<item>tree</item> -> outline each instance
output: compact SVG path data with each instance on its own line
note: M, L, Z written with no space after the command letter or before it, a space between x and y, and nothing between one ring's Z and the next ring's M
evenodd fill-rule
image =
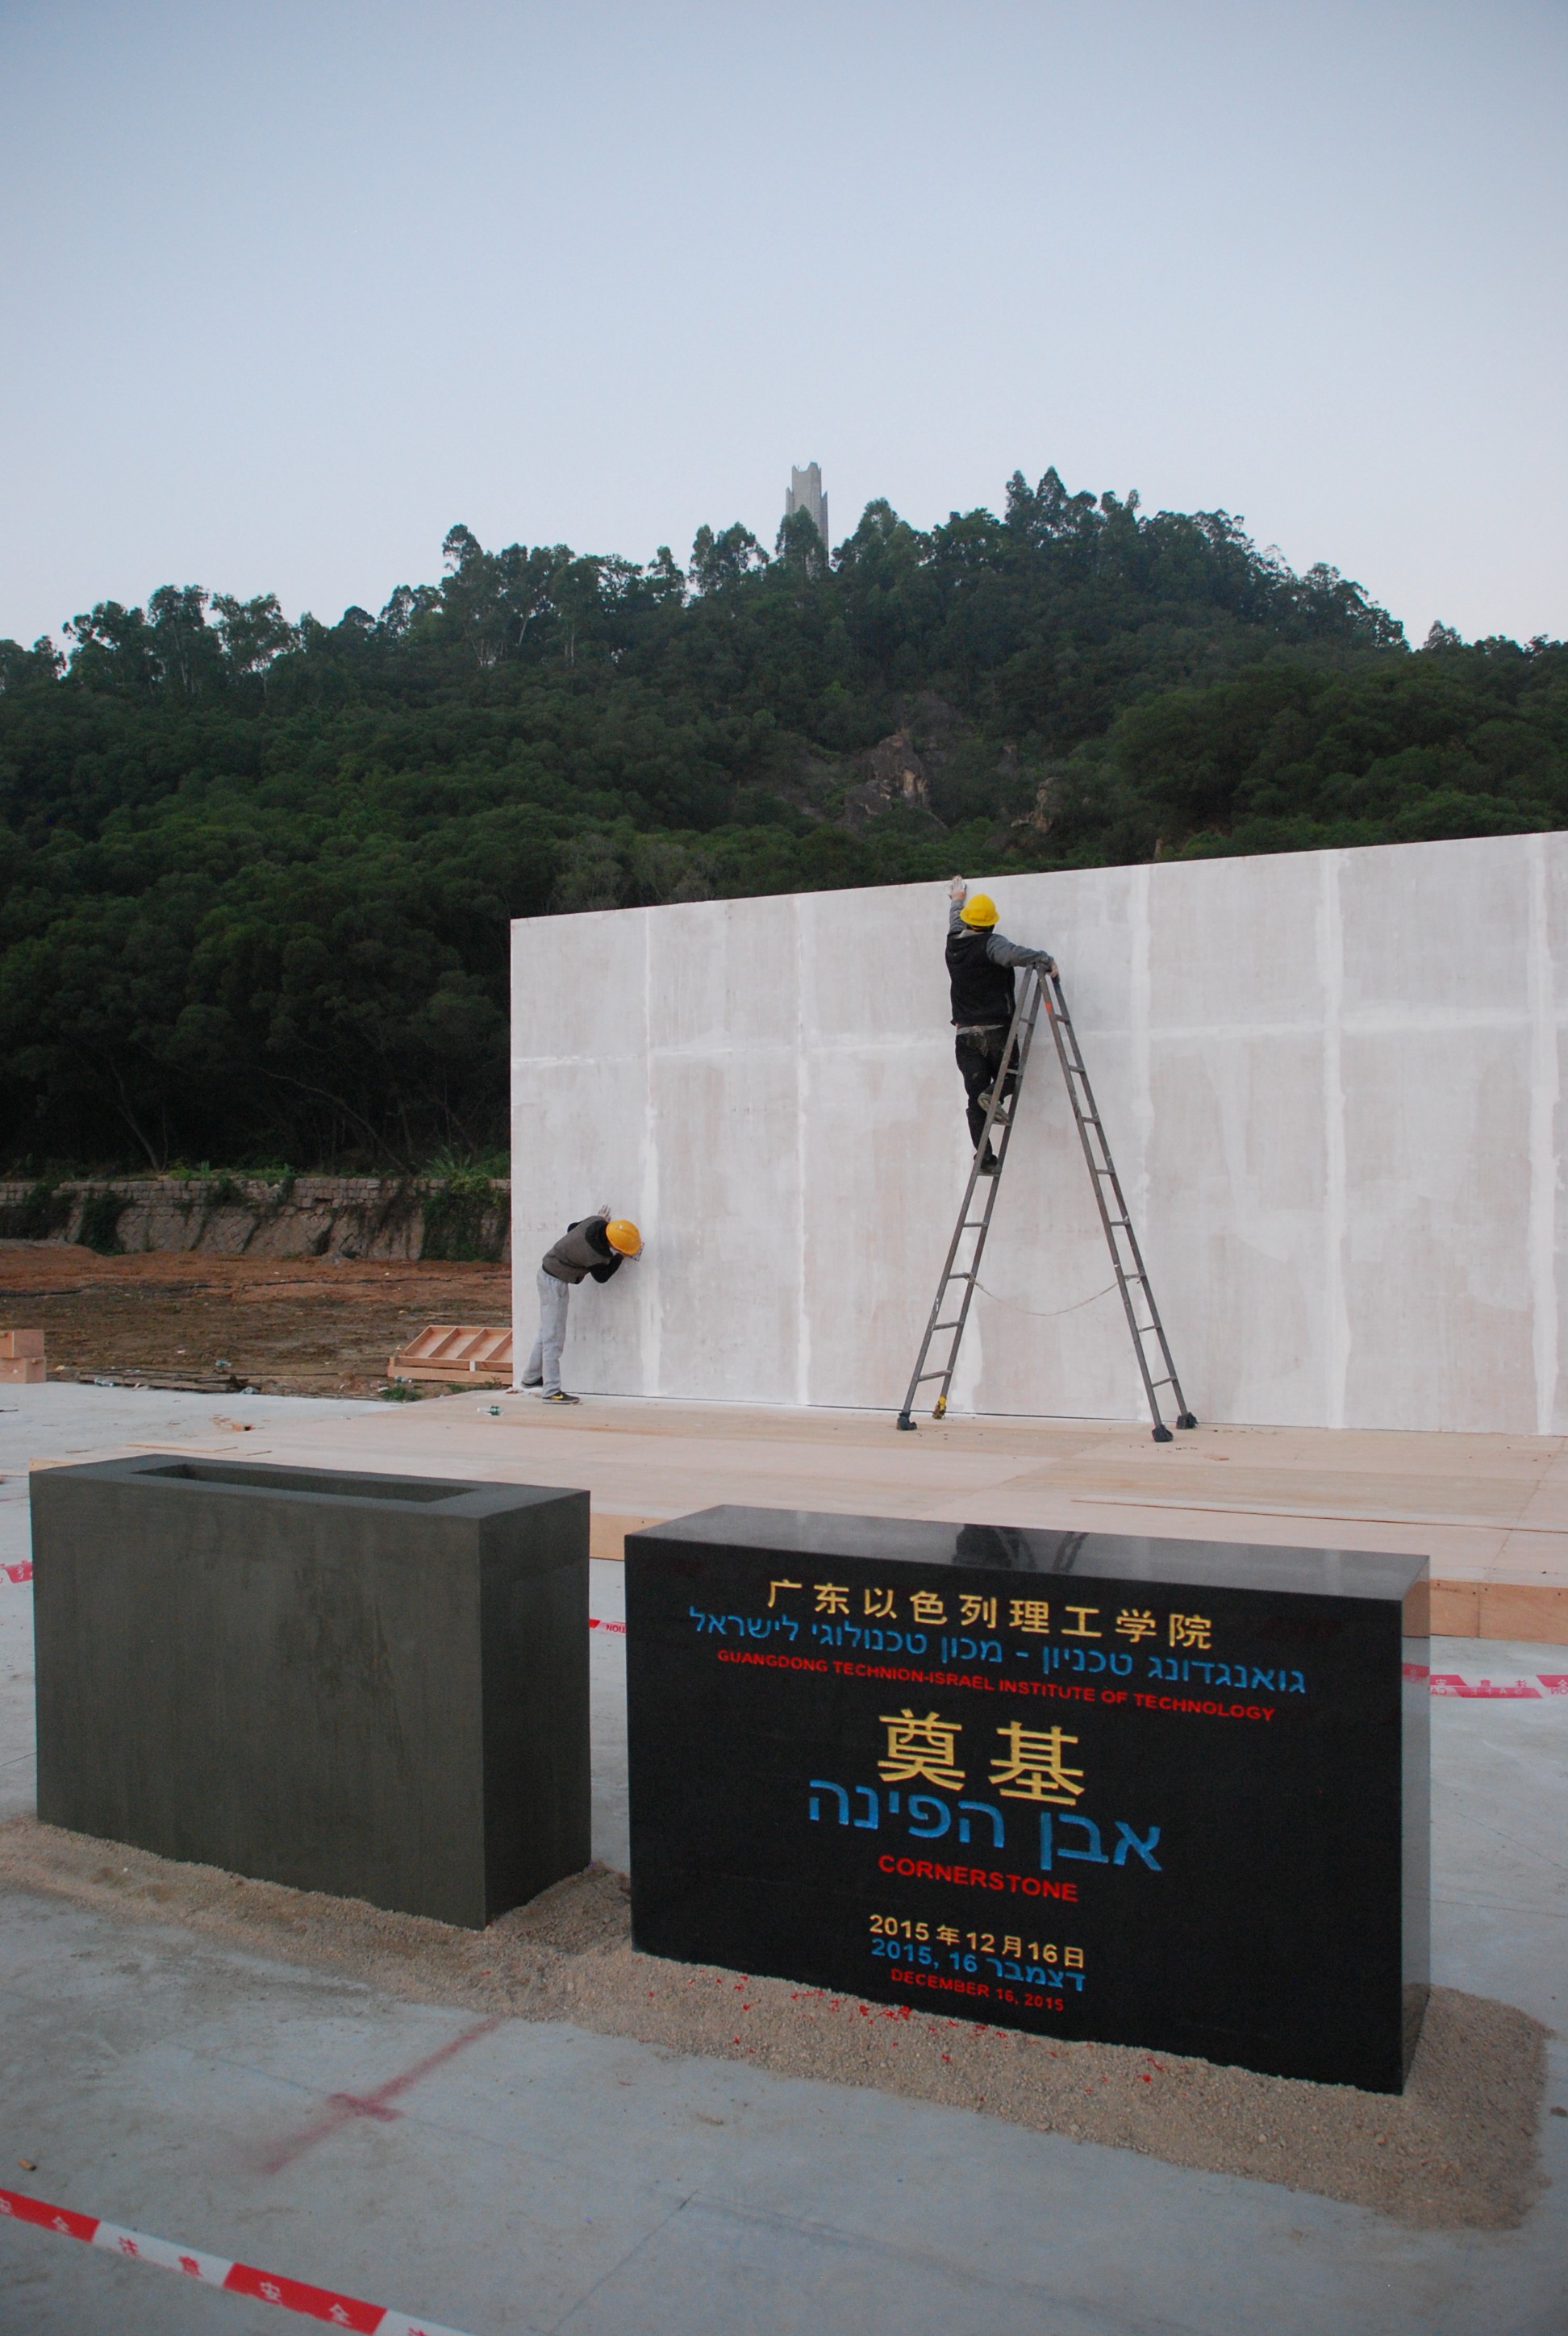
M1073 492L1050 471L1008 482L1002 512L960 511L927 531L875 501L830 559L804 513L784 522L772 560L744 525L697 531L688 579L665 545L647 565L560 544L486 548L465 525L447 533L439 582L399 585L382 609L287 621L276 599L163 585L141 608L104 599L67 627L68 663L49 643L0 643L0 1107L14 1161L109 1166L190 1158L411 1168L437 1151L505 1140L508 920L514 915L932 878L965 863L1022 869L1555 826L1568 818L1568 649L1548 640L1464 642L1442 627L1413 655L1388 615L1327 563L1298 576L1228 511L1145 513L1134 492ZM912 752L927 775L928 807L914 812L867 781Z

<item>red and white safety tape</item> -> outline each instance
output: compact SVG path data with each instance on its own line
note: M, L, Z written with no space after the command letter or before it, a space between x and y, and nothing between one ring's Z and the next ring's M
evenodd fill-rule
M364 2300L114 2225L104 2220L0 2188L0 2214L68 2236L121 2256L164 2269L234 2293L250 2296L296 2313L369 2336L461 2336L461 2332Z
M1472 1683L1461 1675L1429 1672L1426 1666L1407 1664L1403 1667L1405 1677L1414 1679L1427 1679L1432 1696L1506 1700L1540 1699L1542 1696L1568 1696L1568 1674L1534 1674L1535 1684L1524 1677L1500 1684L1485 1678Z

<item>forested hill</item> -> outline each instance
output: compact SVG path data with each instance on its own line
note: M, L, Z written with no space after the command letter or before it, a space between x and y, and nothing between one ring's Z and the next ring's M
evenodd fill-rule
M106 600L65 627L66 652L0 641L0 1102L9 1164L29 1170L190 1163L401 1165L505 1143L506 920L515 914L1203 853L1554 828L1568 812L1568 648L1495 639L1466 647L1440 628L1415 653L1390 618L1329 567L1295 575L1223 513L1143 515L1135 498L1068 493L1052 471L1034 490L1015 475L1000 517L974 511L923 534L876 502L830 560L803 513L787 521L771 558L744 528L700 531L686 570L663 548L648 566L543 546L488 552L461 526L447 538L442 582L397 589L382 611L288 623L277 603L166 586L138 608Z

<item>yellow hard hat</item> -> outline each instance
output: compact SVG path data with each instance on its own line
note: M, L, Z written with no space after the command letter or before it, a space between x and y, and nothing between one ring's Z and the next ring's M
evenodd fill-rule
M635 1258L640 1253L642 1243L638 1227L629 1220L614 1219L608 1222L605 1228L606 1237L611 1248L623 1257Z
M970 897L960 910L960 920L968 926L984 928L995 927L998 914L995 902L987 895L981 893Z

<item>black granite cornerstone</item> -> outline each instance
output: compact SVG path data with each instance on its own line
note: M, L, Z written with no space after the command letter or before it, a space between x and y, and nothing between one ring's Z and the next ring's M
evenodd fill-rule
M161 1854L476 1928L587 1864L590 1854L587 1493L259 1465L152 1455L35 1473L32 1484L40 1819Z
M1425 2006L1427 1974L1427 1700L1424 1640L1426 1562L1417 1558L722 1508L634 1533L626 1542L633 1931L641 1950L1047 2035L1105 2040L1388 2093L1401 2090Z

